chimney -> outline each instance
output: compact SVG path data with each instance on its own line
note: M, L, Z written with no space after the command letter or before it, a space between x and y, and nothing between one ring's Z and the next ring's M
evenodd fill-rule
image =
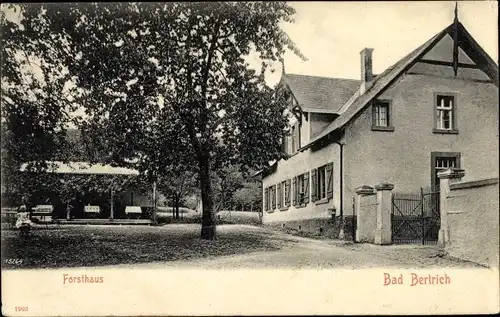
M370 85L373 80L372 59L372 55L373 49L371 48L365 48L360 52L361 60L361 82L360 93L362 94L368 89Z

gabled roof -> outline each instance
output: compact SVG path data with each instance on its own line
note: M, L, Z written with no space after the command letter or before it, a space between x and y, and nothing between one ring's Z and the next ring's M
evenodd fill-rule
M331 123L322 131L300 150L305 150L318 141L331 133L342 128L352 120L368 106L371 100L376 98L395 82L398 78L412 67L418 59L424 55L439 41L447 34L451 32L455 24L451 24L426 42L403 58L374 79L370 87L362 94L348 101L348 103L340 109L344 110L339 117ZM458 21L458 33L460 40L460 45L466 52L470 56L474 56L477 63L481 68L492 80L494 84L498 86L498 67L466 30L462 24Z
M331 113L337 113L345 103L356 91L359 87L361 81L352 79L333 78L312 76L292 74L283 74L281 81L289 86L292 93L301 107L303 111L308 112Z

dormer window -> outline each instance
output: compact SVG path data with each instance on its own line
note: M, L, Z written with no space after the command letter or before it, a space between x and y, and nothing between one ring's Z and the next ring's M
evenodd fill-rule
M372 110L372 130L377 131L394 131L394 127L392 125L392 117L391 119L392 112L391 101L387 100L378 100L373 103Z

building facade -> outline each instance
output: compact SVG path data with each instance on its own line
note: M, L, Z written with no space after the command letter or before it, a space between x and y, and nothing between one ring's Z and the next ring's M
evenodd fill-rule
M355 189L363 185L375 185L385 181L394 184L397 192L412 193L424 188L439 190L438 171L451 167L465 168L468 172L464 181L498 176L498 66L484 51L456 18L453 24L444 29L381 74L375 76L372 71L372 48L361 50L361 80L335 79L283 74L279 90L289 95L290 111L293 115L289 136L284 137L284 148L289 156L275 163L263 172L263 200L264 204L263 223L320 233L331 230L335 236L339 230L332 229L332 218L353 216Z

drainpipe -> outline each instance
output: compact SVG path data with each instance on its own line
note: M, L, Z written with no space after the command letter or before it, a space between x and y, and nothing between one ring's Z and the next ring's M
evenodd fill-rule
M339 239L343 239L344 237L344 226L343 205L343 148L345 144L335 141L335 143L339 145L340 149L340 200L340 206L341 228L339 234Z

